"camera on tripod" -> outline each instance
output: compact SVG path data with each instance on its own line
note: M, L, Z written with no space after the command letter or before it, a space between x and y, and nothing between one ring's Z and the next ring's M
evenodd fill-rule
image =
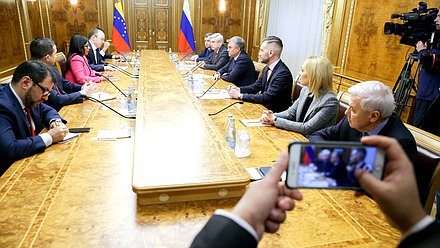
M384 25L384 33L388 35L392 34L402 36L400 40L400 44L408 45L415 47L418 41L426 42L430 39L431 35L436 29L434 21L437 17L438 9L436 8L428 8L427 3L425 2L419 2L419 8L414 8L411 12L399 14L392 14L391 17L392 19L399 18L405 22L403 24L391 22L386 22Z

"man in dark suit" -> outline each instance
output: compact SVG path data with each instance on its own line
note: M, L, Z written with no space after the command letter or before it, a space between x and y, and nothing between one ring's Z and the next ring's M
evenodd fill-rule
M53 86L51 71L47 65L39 61L26 61L19 65L14 72L11 83L0 86L0 175L4 173L9 167L15 161L44 151L51 144L62 140L68 132L68 130L58 113L52 108L43 103L51 93L50 90ZM49 129L48 133L38 134L44 128Z
M301 200L303 195L298 191L288 189L284 186L278 184L280 176L287 167L288 161L287 156L284 152L277 161L276 165L262 181L251 186L231 212L217 210L193 241L191 247L256 247L264 232L272 233L277 231L286 217L285 211L294 209L294 200ZM440 224L434 222L424 211L419 201L413 201L419 197L411 163L396 140L381 136L363 137L362 142L367 145L379 146L385 150L388 160L385 169L385 177L383 181L379 180L365 170L360 170L355 174L362 188L374 198L387 218L402 234L402 240L398 247L437 247L440 242Z
M422 203L426 201L428 189L429 179L423 178L422 168L418 167L416 162L417 148L415 140L412 134L404 125L398 116L393 113L394 105L394 98L390 88L380 82L374 81L366 81L368 82L359 83L348 89L350 96L349 103L349 107L345 112L345 117L337 124L318 131L309 136L309 141L359 141L362 136L369 135L381 135L391 137L397 139L414 165Z
M254 84L241 87L237 87L233 86L228 88L229 94L231 98L239 99L245 101L262 104L263 105L274 112L280 112L289 108L292 104L291 96L293 79L292 75L288 67L282 62L280 58L283 47L281 39L275 36L269 36L264 39L260 47L259 55L262 63L268 64L264 68L262 73L258 80Z
M200 54L192 56L191 59L191 60L195 60L196 62L205 61L209 56L212 52L210 38L212 34L213 33L206 33L204 37L204 40L205 48Z
M202 68L217 71L228 63L229 59L227 48L223 45L224 41L224 40L223 36L219 33L215 33L210 36L210 42L212 51L209 56L205 61L206 62L202 67Z
M97 88L94 82L85 83L84 85L80 85L72 83L67 80L62 76L58 72L54 67L56 58L54 57L57 52L57 48L53 40L46 38L40 38L32 41L30 45L31 57L32 60L38 60L48 65L50 69L55 76L54 81L54 86L52 89L47 101L44 102L53 108L58 111L64 106L78 103L82 103L85 96L89 96Z
M215 81L216 80L221 77L225 81L231 82L238 86L244 86L249 85L255 82L256 78L256 73L254 65L252 60L249 56L244 50L245 40L238 36L235 36L228 40L228 54L230 58L229 62L215 73L213 77Z
M103 71L114 70L109 66L107 66L104 60L107 59L117 59L120 57L115 55L107 54L106 51L109 48L110 44L109 42L105 41L105 35L102 29L98 28L94 28L88 33L89 45L90 49L88 54L86 56L89 64L92 69L96 71ZM102 45L104 47L101 49Z

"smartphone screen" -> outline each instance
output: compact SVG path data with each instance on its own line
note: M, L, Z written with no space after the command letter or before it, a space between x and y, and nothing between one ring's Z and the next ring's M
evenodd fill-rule
M354 175L357 170L361 169L366 170L373 174L377 178L382 179L384 163L384 153L382 149L371 146L365 146L360 143L344 142L328 142L322 143L300 142L294 142L289 145L289 163L287 171L286 185L290 188L315 188L338 189L360 189L360 185Z

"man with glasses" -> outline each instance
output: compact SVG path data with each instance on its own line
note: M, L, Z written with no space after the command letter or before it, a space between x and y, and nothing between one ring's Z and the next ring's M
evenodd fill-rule
M41 102L46 101L51 93L54 77L47 65L39 61L26 61L19 65L14 72L11 83L0 86L0 176L8 169L11 164L20 159L42 152L53 143L63 140L68 131L59 114L52 108ZM45 128L49 130L47 133L38 134Z
M32 41L30 44L31 60L38 60L48 65L51 71L56 76L52 79L55 81L50 95L45 103L58 111L64 106L83 102L83 98L90 95L96 90L96 86L94 82L89 82L82 85L75 84L67 80L62 76L58 72L54 67L56 60L55 54L57 53L57 48L53 40L46 38L40 38Z
M89 64L92 69L96 71L112 71L113 69L105 63L104 59L119 59L119 56L113 55L106 53L106 50L110 47L110 43L105 41L105 35L102 29L98 28L94 28L89 32L88 36L89 42L88 40L88 45L90 49L86 56ZM104 47L101 49L102 45Z

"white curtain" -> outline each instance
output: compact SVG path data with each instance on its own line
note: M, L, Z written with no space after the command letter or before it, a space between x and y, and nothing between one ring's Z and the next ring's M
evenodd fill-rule
M300 70L303 62L308 56L316 55L318 56L322 55L322 33L324 10L324 0L271 0L269 7L268 25L267 30L267 35L275 35L281 38L284 46L281 58L288 66L291 71L294 78Z

